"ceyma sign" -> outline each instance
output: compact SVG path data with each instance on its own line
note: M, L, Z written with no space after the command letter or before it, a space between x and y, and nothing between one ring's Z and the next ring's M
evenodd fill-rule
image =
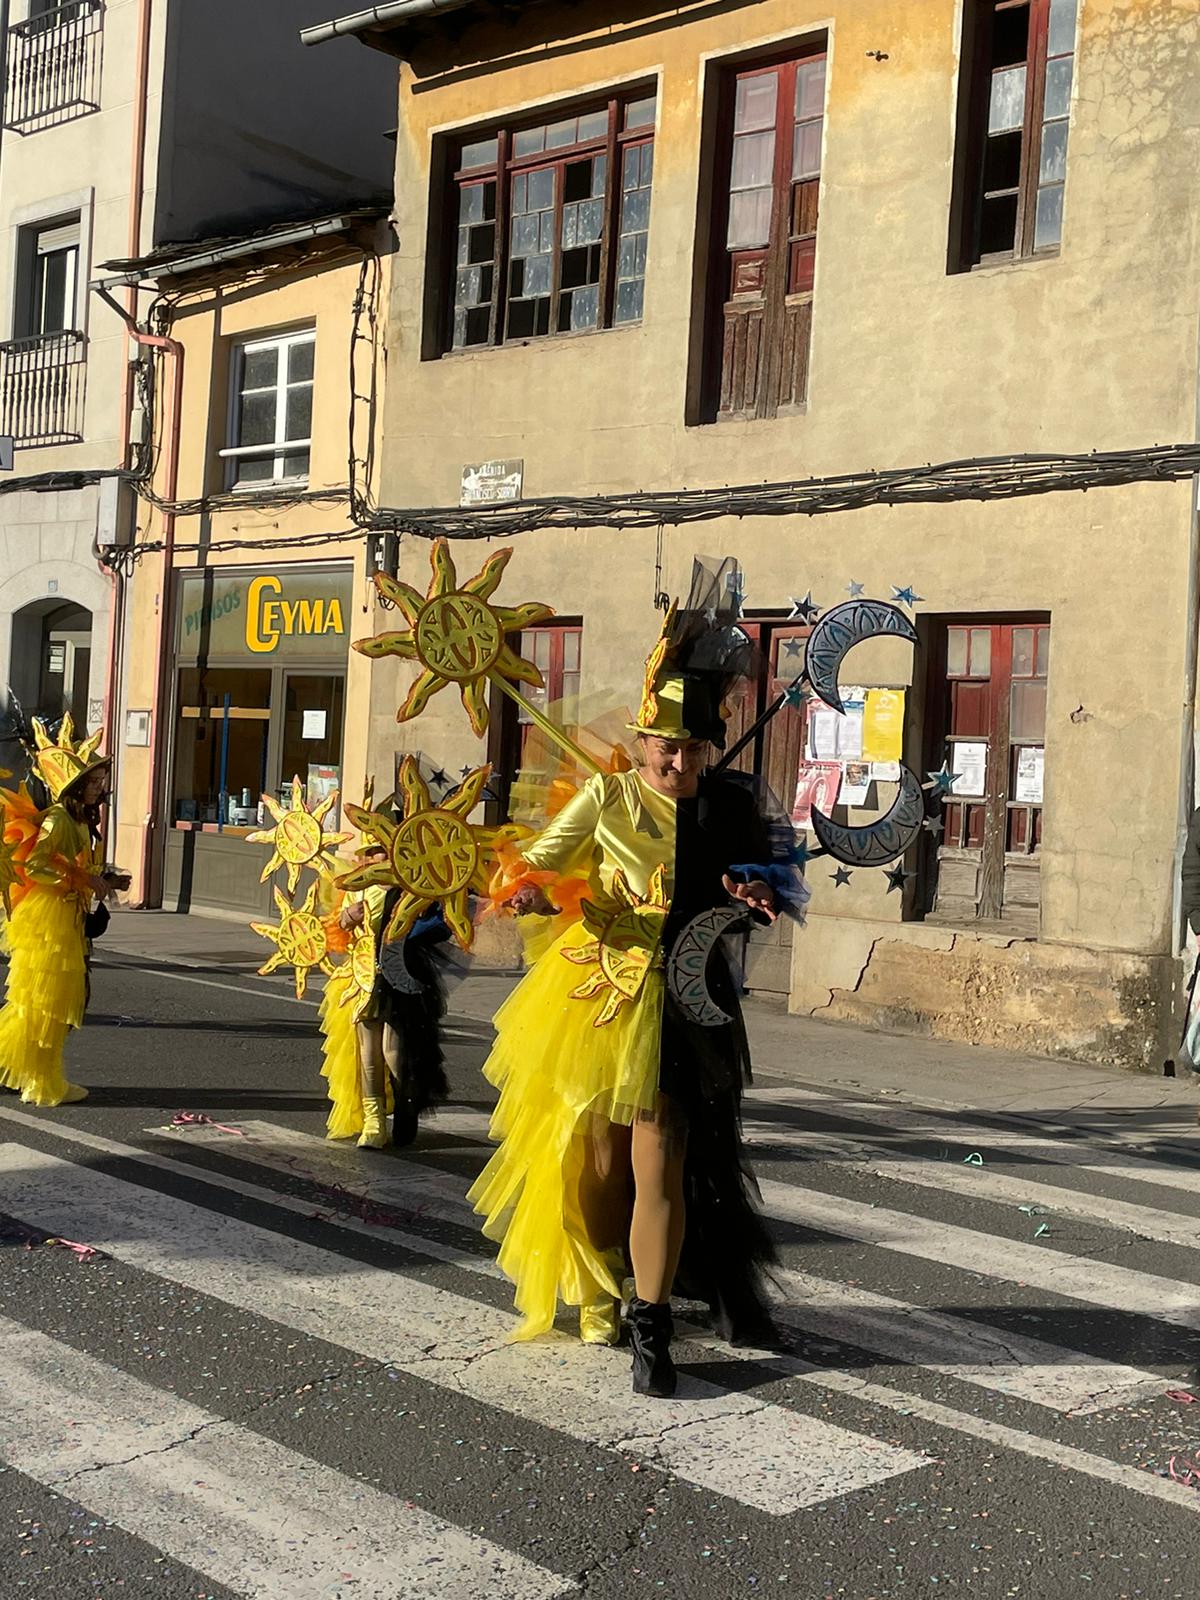
M348 652L353 575L349 568L315 568L305 571L186 573L180 579L177 614L177 654L180 662L239 659L267 663L273 660L344 661Z

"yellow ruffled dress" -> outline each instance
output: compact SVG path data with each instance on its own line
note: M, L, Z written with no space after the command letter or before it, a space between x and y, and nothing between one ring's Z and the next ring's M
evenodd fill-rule
M6 1003L0 1013L0 1085L21 1093L23 1101L43 1106L59 1105L67 1090L62 1057L68 1032L82 1024L88 994L87 947L83 921L91 898L77 885L81 874L98 870L96 850L86 823L74 819L63 805L54 805L46 813L36 842L23 868L29 884L17 901L5 929L4 943L9 957Z
M348 957L327 980L319 1012L323 1054L322 1073L331 1105L326 1124L328 1139L357 1139L363 1128L363 1095L357 1024L373 1014L373 992L375 976L375 946L387 891L380 887L371 887L360 896L347 896L347 904L361 898L367 906L361 932L352 943ZM392 1111L392 1089L389 1075L386 1087L387 1111ZM362 954L356 958L358 940L364 941Z
M558 1300L578 1306L621 1291L603 1252L589 1241L577 1197L590 1115L626 1125L654 1107L658 1084L664 980L659 944L672 890L676 832L675 801L652 790L636 772L593 776L537 839L519 851L532 873L585 874L590 885L583 917L561 931L496 1015L497 1041L483 1071L501 1093L489 1130L500 1146L468 1194L490 1238L499 1243L499 1264L515 1285L515 1305L525 1318L515 1338L532 1339L552 1327Z

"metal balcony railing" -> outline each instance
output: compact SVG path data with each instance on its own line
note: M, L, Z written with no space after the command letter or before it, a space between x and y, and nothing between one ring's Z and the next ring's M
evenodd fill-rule
M2 126L23 135L100 110L101 47L103 9L101 0L68 0L11 27L8 33L8 68Z
M82 332L64 331L0 344L0 434L11 435L17 448L76 442L82 440L86 358L86 342Z

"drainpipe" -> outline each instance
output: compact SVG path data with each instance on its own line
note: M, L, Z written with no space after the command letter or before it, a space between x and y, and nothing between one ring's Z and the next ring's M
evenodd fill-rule
M131 260L140 255L145 173L145 150L150 54L150 28L152 0L139 0L129 191L127 255ZM122 646L127 579L120 571L99 562L100 568L111 579L112 599L105 696L114 803L119 799L119 762L121 745L117 723L119 694L123 659ZM118 461L122 468L129 467L133 389L133 371L129 356L129 343L136 327L137 286L126 288L124 311L115 306L124 324L122 393L120 403ZM0 7L7 5L7 0L0 0ZM143 878L143 899L147 879Z
M170 360L171 377L168 404L164 420L163 484L161 493L168 506L163 512L163 574L155 657L154 698L151 715L150 770L141 869L141 906L156 904L162 898L156 868L156 828L161 826L160 807L165 749L164 723L171 696L171 629L174 608L173 567L176 515L170 506L177 500L184 372L184 346L176 339L143 331L130 314L99 284L94 290L124 322L129 338L140 347L161 350Z

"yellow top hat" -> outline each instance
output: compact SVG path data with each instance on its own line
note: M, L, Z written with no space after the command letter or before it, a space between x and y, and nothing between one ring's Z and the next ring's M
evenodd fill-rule
M75 743L73 720L69 712L62 717L57 742L52 738L46 723L34 718L33 729L36 748L35 765L54 802L59 801L66 791L89 773L110 765L111 757L96 754L103 735L102 730Z
M636 720L626 725L629 731L677 741L701 738L719 743L723 741L722 724L729 714L719 702L719 684L705 681L705 674L686 673L673 667L669 659L677 620L678 602L673 602L664 620L658 640L646 662L642 696Z

